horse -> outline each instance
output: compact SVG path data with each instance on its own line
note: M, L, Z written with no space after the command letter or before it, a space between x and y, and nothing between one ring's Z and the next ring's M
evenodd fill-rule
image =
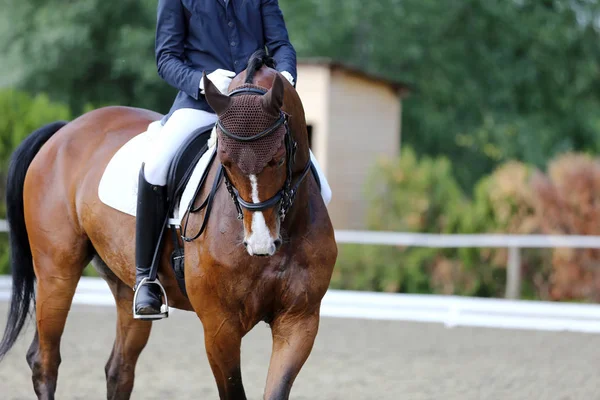
M285 115L285 128L295 153L282 141L268 151L270 159L259 173L250 176L242 171L240 160L219 146L215 160L209 170L207 182L215 182L221 168L225 178L214 192L211 215L200 238L190 241L179 240L185 251L185 292L178 286L169 255L175 244L165 235L158 263L158 276L168 296L168 307L195 312L203 325L206 353L221 399L245 399L240 363L241 339L259 322L265 321L271 327L273 344L267 379L263 394L265 399L288 399L295 378L311 353L319 325L321 301L328 288L337 255L333 228L316 177L305 172L310 160L307 129L302 102L294 87L276 71L265 57L248 61L248 67L235 77L229 87L230 93L246 85L265 90L237 94L252 104L258 101L274 121ZM78 282L84 269L90 262L108 284L116 302L117 332L112 351L105 366L108 399L129 399L133 389L136 362L148 340L153 322L132 318L135 277L135 218L105 205L99 200L98 187L104 170L117 150L163 115L150 110L120 106L108 106L85 113L70 122L60 121L43 126L28 136L16 149L11 158L7 183L7 219L9 223L13 287L8 320L0 347L0 359L11 348L27 320L32 301L35 305L36 332L26 355L37 399L54 399L61 359L59 347L66 320ZM238 140L242 154L250 143L240 139L241 132L254 136L265 132L271 127L244 123L253 117L240 108L230 107L235 98L222 93L206 78L205 96L221 121L226 113L238 121L239 129L218 125ZM205 211L186 216L189 230L200 229L206 215ZM199 205L211 193L208 183L199 190L194 202ZM254 250L247 248L250 237L254 237ZM255 251L261 245L268 250Z

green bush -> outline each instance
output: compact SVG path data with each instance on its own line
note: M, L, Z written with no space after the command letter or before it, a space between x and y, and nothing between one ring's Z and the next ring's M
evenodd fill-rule
M64 104L52 102L45 94L39 94L34 96L21 92L10 89L0 90L0 114L2 117L0 120L0 159L3 171L6 171L6 163L13 151L21 142L26 137L35 130L48 123L58 120L68 120L72 117L68 107Z
M461 218L468 210L469 203L453 177L451 165L446 158L426 158L418 159L410 148L405 148L398 160L381 160L372 173L366 191L369 201L368 228L372 230L435 233L454 233L460 228ZM474 283L465 273L463 266L456 262L456 249L400 248L380 246L342 245L332 280L332 287L346 289L420 293L477 292ZM448 273L453 278L449 285Z
M67 105L53 102L44 93L34 96L21 92L9 89L0 90L0 136L0 178L3 182L0 186L0 193L2 197L0 204L0 216L3 220L6 216L5 200L5 186L8 161L15 148L20 144L22 140L35 130L48 123L58 120L68 120L72 117ZM9 273L8 252L8 241L7 236L4 232L0 238L0 274Z
M0 275L6 274L10 274L9 261L9 250L8 233L4 232L0 232Z
M373 230L414 232L445 233L454 231L460 220L459 218L468 204L453 175L450 162L444 157L432 158L424 157L419 160L411 148L405 147L399 159L393 160L385 159L380 161L370 175L366 188L365 194L369 202L368 223L368 228Z
M511 162L502 166L477 184L473 201L467 199L456 183L450 163L444 158L417 158L412 150L407 148L403 151L400 160L379 162L367 187L369 206L369 229L406 232L463 234L474 233L539 233L539 224L535 214L535 200L529 184L531 169L524 164ZM488 297L502 297L505 290L507 253L506 249L469 248L445 249L411 247L403 248L380 246L342 245L332 282L334 288L396 292L453 294ZM549 251L532 249L523 251L524 297L537 298L544 296L543 284L548 276Z

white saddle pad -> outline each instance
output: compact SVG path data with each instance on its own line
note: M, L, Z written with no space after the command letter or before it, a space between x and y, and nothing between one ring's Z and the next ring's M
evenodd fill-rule
M107 205L132 216L136 216L138 183L139 172L143 161L143 156L147 151L148 147L160 132L162 127L159 120L149 124L147 131L138 135L131 139L117 151L107 166L99 184L98 192L100 200ZM197 187L215 149L213 140L211 140L209 149L201 158L195 168L189 181L183 193L178 207L175 211L175 217L170 223L178 225L183 215L178 210L186 210L191 201Z

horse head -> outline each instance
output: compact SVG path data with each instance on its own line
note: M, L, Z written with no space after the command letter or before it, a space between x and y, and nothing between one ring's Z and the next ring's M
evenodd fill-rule
M292 177L297 145L289 130L288 115L282 111L284 95L284 84L280 75L276 74L269 89L248 82L237 87L227 95L222 94L207 78L205 86L206 99L218 116L217 130L218 150L218 157L224 169L225 182L238 210L238 218L244 220L244 244L249 254L257 256L272 256L283 243L280 232L281 222L292 204L296 189Z

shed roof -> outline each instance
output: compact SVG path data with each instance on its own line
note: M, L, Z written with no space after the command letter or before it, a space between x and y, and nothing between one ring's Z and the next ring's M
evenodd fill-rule
M402 96L407 95L415 89L409 84L399 80L393 80L378 74L372 73L358 67L329 58L323 57L311 57L309 58L301 58L297 60L298 65L320 65L325 66L333 70L338 69L351 74L359 76L365 79L381 83L387 85Z

